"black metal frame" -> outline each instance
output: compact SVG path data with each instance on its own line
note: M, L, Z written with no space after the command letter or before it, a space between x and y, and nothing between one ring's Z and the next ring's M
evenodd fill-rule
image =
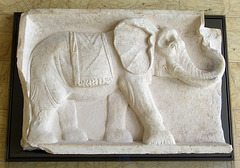
M21 86L20 81L18 75L16 64L16 53L17 49L18 33L20 17L21 13L14 13L14 25L12 47L12 60L11 71L10 92L9 115L8 125L7 142L6 157L6 161L141 161L163 161L169 160L173 161L178 160L186 160L190 161L195 160L233 160L233 152L228 154L161 154L134 154L129 155L117 154L110 154L80 155L57 155L49 154L44 151L39 150L33 151L23 151L20 145L20 141L22 134L22 120L23 116L22 112L23 108L23 98ZM225 16L206 16L205 21L207 26L221 29L223 34L222 52L225 58L226 62L226 69L225 73L223 77L222 96L222 117L224 133L225 138L227 143L233 145L231 121L230 92L229 90L228 65L226 35Z

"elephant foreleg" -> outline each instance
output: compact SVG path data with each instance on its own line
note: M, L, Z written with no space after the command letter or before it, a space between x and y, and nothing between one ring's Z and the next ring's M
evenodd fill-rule
M146 80L144 76L138 75L139 76L128 74L126 76L119 79L119 86L124 95L128 101L130 105L137 115L141 121L143 125L144 129L143 142L147 144L175 144L174 138L173 137L171 133L164 127L161 115L157 107L156 106Z
M107 117L106 130L105 137L107 141L116 142L132 142L133 140L131 135L128 130L126 130L125 120L128 104L125 98L119 90L116 91L108 96L108 113Z

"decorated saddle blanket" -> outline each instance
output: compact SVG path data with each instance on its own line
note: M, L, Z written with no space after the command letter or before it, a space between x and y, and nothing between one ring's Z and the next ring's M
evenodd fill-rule
M69 32L69 47L71 60L73 68L73 72L74 84L81 87L94 87L94 86L110 84L113 79L113 75L111 57L109 50L107 41L105 33L81 33Z

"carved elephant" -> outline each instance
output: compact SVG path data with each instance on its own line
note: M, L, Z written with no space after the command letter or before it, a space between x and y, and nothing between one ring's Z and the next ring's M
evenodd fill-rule
M37 146L40 144L55 143L62 139L72 141L84 141L88 140L86 133L78 128L76 118L74 113L69 120L73 123L69 126L65 126L61 122L62 132L59 134L54 131L55 123L67 119L60 115L58 111L62 104L68 100L85 101L91 101L108 97L108 115L106 133L105 137L107 141L120 142L132 142L131 134L125 129L124 122L125 112L128 105L130 106L139 118L144 128L143 143L150 144L175 144L174 138L170 131L164 127L161 115L155 103L148 85L151 83L152 76L170 76L176 78L190 85L197 86L203 86L211 84L223 76L225 67L224 60L221 54L207 46L202 46L203 54L213 60L215 64L211 71L200 70L193 63L188 55L184 41L179 36L175 30L166 28L158 28L149 21L141 18L135 18L122 20L111 33L90 33L64 32L53 35L40 42L33 50L31 54L30 75L30 100L32 108L31 121L27 140L31 146Z

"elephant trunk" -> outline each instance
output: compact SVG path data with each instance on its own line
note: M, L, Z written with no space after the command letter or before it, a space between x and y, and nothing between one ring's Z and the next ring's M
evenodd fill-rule
M187 52L185 46L182 46L183 50L179 53L179 49L176 48L180 46L173 45L169 47L173 48L172 49L169 53L169 55L167 59L167 70L171 75L188 84L199 87L201 86L205 86L215 82L216 81L220 78L221 78L224 72L225 68L225 61L222 55L217 51L207 46L202 46L203 51L206 56L213 60L214 64L215 64L213 68L209 71L202 70L198 68L194 65L192 61L189 57Z

